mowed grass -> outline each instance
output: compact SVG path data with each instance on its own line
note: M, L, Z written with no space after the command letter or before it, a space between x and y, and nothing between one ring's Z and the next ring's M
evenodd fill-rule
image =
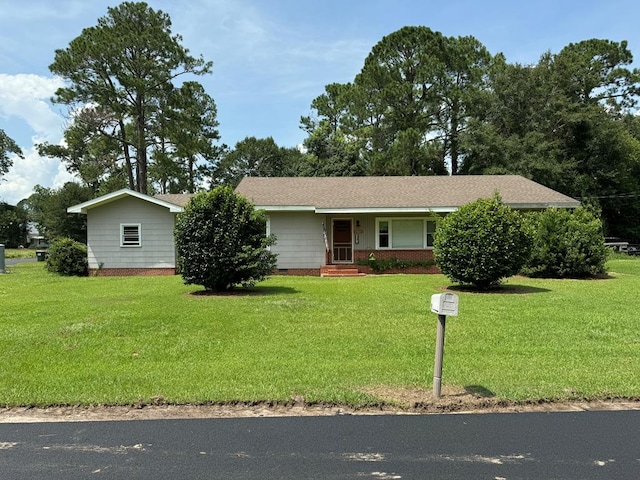
M8 259L36 258L36 251L32 249L23 248L19 249L11 249L5 248L5 258Z
M65 278L46 273L42 263L12 265L0 279L0 405L131 404L159 401L177 403L288 401L301 395L306 401L365 405L379 400L363 391L375 387L432 387L437 316L429 311L430 296L452 286L442 275L385 275L354 278L273 277L255 287L251 293L222 296L193 295L201 288L183 285L180 277L111 277ZM454 290L460 300L460 315L447 319L443 385L484 390L500 399L521 400L620 397L640 397L640 331L637 312L640 305L640 259L616 259L609 262L610 278L599 280L542 280L513 277L494 294Z

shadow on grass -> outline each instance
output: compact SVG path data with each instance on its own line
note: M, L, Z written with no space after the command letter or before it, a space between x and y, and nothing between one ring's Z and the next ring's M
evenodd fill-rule
M465 393L473 395L479 397L483 397L488 398L496 396L492 391L482 386L478 385L470 385L464 387Z
M275 286L257 286L252 288L240 288L221 292L206 290L199 290L187 293L188 296L201 297L232 297L255 296L269 296L274 295L295 294L299 291L291 287Z
M551 291L550 289L525 285L503 285L489 289L481 289L471 286L452 285L447 287L447 290L452 291L485 294L500 294L505 295L510 294L514 295L523 294L546 293Z

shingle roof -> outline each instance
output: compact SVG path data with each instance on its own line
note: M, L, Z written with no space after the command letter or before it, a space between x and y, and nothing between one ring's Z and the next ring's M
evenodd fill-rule
M321 213L356 211L450 211L481 198L489 198L498 190L504 203L515 208L545 208L550 207L573 208L579 206L579 202L547 187L518 175L482 176L396 176L374 177L245 177L235 190L250 199L257 207L269 210L314 210Z
M156 198L160 200L174 204L179 206L184 207L188 202L195 194L190 194L158 194L154 196Z
M178 213L182 212L182 206L178 204L144 194L126 188L113 192L109 193L83 203L66 208L68 213L78 213L87 214L88 210L128 197L132 197L164 207L173 213Z

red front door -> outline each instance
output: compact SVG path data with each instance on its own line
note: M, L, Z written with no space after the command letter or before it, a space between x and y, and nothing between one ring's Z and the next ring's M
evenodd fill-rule
M332 259L333 263L353 263L352 225L351 219L334 219L332 226Z

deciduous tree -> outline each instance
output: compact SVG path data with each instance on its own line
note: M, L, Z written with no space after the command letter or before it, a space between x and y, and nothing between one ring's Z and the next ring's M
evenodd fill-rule
M0 244L4 244L8 248L17 248L22 245L26 246L27 225L28 221L26 210L19 203L16 207L0 201Z
M228 185L235 187L244 176L270 177L297 176L303 154L296 148L279 147L271 137L261 139L254 137L248 137L236 143L234 148L223 153L219 162L212 172L212 183L216 185Z
M127 173L123 167L123 157L119 142L113 137L100 134L103 129L112 122L112 115L104 109L94 106L86 106L76 112L64 133L64 142L57 145L47 143L37 144L38 151L41 155L62 160L66 165L67 170L77 176L83 184L95 191L96 195L105 194L127 186Z
M28 212L29 219L37 224L39 232L50 240L63 237L68 237L85 245L87 241L86 220L86 215L73 215L67 213L67 208L94 198L95 192L91 188L72 182L67 182L64 186L57 189L49 189L36 184L33 194L23 202Z
M637 202L629 202L629 196L640 191L639 163L640 137L634 134L633 108L637 105L640 82L640 71L630 68L632 57L626 43L595 39L568 45L557 54L545 53L536 65L526 66L496 63L490 77L492 95L485 118L477 120L463 136L465 158L461 171L467 174L511 173L520 174L601 209L608 232L633 239L640 239Z

